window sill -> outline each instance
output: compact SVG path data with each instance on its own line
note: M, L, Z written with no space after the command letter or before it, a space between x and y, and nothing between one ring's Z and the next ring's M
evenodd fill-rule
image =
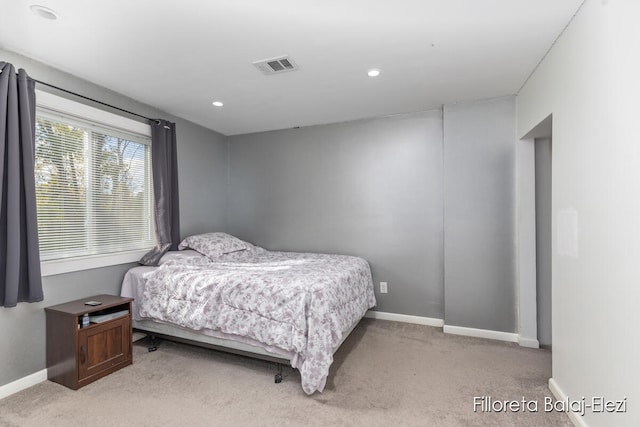
M72 272L104 267L123 264L137 262L149 250L134 251L111 254L59 260L45 261L41 261L41 274L43 277Z

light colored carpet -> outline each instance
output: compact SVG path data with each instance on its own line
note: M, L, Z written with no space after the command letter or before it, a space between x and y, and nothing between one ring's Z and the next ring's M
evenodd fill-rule
M546 384L550 375L551 355L549 351L521 348L514 344L442 334L442 329L378 320L364 319L338 351L325 391L309 397L301 390L298 372L287 367L282 384L274 384L275 366L269 363L162 340L157 352L147 353L145 339L134 344L134 364L76 391L47 381L0 401L0 425L5 426L273 426L356 426L572 426L565 414L543 412L544 396L551 396ZM535 400L539 402L539 412L483 413L473 411L473 396L489 396L497 400Z

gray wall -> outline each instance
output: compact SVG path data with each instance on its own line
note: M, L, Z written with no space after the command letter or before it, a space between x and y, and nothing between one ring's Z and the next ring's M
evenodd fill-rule
M443 318L442 235L442 118L440 110L418 114L229 137L230 176L229 183L229 231L239 237L272 250L313 251L358 255L368 260L371 265L377 292L380 280L388 282L389 294L378 295L377 310L438 318Z
M113 92L14 53L0 50L0 59L26 70L32 77L147 116L165 118L177 123L179 181L180 185L181 227L182 235L224 228L226 224L225 193L225 184L227 172L226 138L220 134L162 112ZM122 265L54 276L43 278L45 301L33 304L20 304L15 308L0 308L0 335L3 340L0 350L0 386L36 372L45 368L45 324L44 307L100 293L119 294L121 281L126 271L132 264Z
M445 324L449 325L507 332L515 332L517 327L516 309L515 242L515 97L504 97L490 100L452 104L444 107L444 230Z
M535 161L536 217L536 255L537 305L537 322L538 340L541 345L548 347L552 345L552 272L551 268L552 258L552 144L551 138L535 139Z
M515 280L515 105L514 96L444 106L445 111L237 136L229 137L229 232L272 250L335 252L362 256L371 263L378 300L376 310L444 319L447 325L513 332L517 328ZM389 282L389 294L378 294L379 281Z

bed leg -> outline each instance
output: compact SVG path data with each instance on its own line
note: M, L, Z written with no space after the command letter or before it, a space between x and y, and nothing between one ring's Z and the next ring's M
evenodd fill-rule
M282 364L278 363L276 363L277 372L275 375L275 383L281 383L282 381Z
M157 344L156 337L153 335L148 335L149 341L148 352L152 352L157 350Z

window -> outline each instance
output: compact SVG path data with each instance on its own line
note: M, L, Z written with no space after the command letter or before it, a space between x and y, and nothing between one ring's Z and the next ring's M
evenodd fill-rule
M36 118L36 150L35 175L40 251L44 276L52 263L56 267L48 274L134 261L154 245L152 211L150 129L147 125L38 91ZM69 267L69 260L75 261L75 267ZM123 258L122 253L130 255Z

